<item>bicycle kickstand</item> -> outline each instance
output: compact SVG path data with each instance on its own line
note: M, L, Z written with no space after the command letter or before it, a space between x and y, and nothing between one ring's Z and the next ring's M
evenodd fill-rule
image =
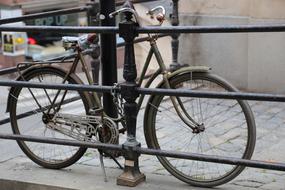
M104 176L104 181L107 182L108 181L107 178L106 172L103 159L103 152L101 151L99 151L99 156L101 168Z

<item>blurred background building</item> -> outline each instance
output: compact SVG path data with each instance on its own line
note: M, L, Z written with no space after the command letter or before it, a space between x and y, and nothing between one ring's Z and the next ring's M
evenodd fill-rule
M48 58L50 54L52 56L57 56L51 54L62 53L64 50L59 46L53 43L59 41L64 34L52 33L39 33L28 33L23 37L26 44L26 48L25 53L21 55L17 54L7 54L2 50L2 54L0 54L0 68L3 68L13 66L18 62L23 61L27 58L35 59ZM6 18L48 11L77 7L85 4L86 0L46 0L44 1L40 0L0 0L0 18ZM39 26L43 25L48 26L83 26L87 24L86 14L82 13L83 14L70 14L66 15L54 16L26 21L25 23L14 23L9 25L35 25ZM2 33L2 38L1 42L4 43L3 38L6 35ZM13 38L15 42L18 39ZM4 47L4 44L1 45Z
M211 67L215 73L217 73L233 83L236 86L241 89L259 92L285 92L283 76L285 72L285 33L245 33L241 34L184 34L180 36L179 61L180 64L196 65L206 65ZM236 25L259 24L268 23L272 24L285 23L285 0L179 0L179 7L180 25ZM55 33L34 33L32 34L27 34L27 42L31 43L27 47L27 53L24 55L4 56L0 53L0 68L7 67L14 65L18 62L27 58L39 59L51 56L56 53L61 54L64 50L56 42L63 36ZM74 7L85 4L88 0L0 0L0 17L3 18L27 14ZM41 25L64 26L62 25L82 26L87 25L87 20L85 14L72 14L32 20L21 24L34 25ZM167 9L167 13L171 14L171 4L172 0L162 0L154 2L150 2L136 5L137 10L143 21L144 25L156 24L145 15L146 10L157 5L164 5ZM158 40L158 43L161 48L164 59L167 65L171 64L171 37ZM143 63L148 50L148 44L146 42L136 45L136 59L139 70ZM123 62L123 49L118 49L118 66L121 67ZM169 21L164 24L169 26ZM156 67L154 62L152 68ZM117 42L121 42L120 37ZM8 43L5 47L9 47Z
M227 34L194 34L182 35L180 39L180 51L179 57L180 63L194 65L208 65L213 68L214 72L219 74L233 83L241 89L260 92L274 92L285 93L285 79L284 81L285 66L284 62L285 58L285 32L279 33L261 33ZM180 0L180 25L236 25L259 24L285 24L285 0Z

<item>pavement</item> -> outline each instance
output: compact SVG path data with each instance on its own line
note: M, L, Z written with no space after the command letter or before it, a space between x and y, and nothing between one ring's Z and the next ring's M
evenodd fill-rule
M72 166L62 170L52 170L44 169L38 166L31 161L23 154L15 141L0 140L0 190L10 190L27 189L32 190L36 189L45 190L73 190L122 189L131 189L126 187L121 187L116 185L116 179L122 172L112 160L105 159L106 170L108 178L108 182L104 182L102 173L98 159L98 153L94 150L89 150L82 159ZM285 162L285 103L278 103L250 101L251 108L254 113L257 131L257 138L255 150L252 159L273 162ZM285 172L251 168L246 168L238 177L226 184L215 188L216 189L225 189L232 190L236 189L247 190L254 190L258 189L265 190L285 190ZM196 189L198 190L207 188L199 188L190 186L178 180L169 174L162 166L155 157L143 155L140 158L140 168L147 178L145 182L136 187L136 189ZM8 89L5 87L0 87L0 119L9 116L4 113ZM137 139L141 142L143 147L146 147L142 129L143 111L141 111L138 117L138 126ZM0 127L0 133L11 133L10 124L5 124ZM118 162L123 163L123 159L121 157Z

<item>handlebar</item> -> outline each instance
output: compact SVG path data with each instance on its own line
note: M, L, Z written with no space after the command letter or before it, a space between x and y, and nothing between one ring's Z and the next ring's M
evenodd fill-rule
M156 18L159 22L160 26L162 24L165 19L166 12L164 7L162 6L158 6L148 11L147 12L146 14L151 16L153 18L156 12L157 12L160 10L162 11L156 14ZM132 14L139 26L141 26L141 23L138 15L135 9L127 7L122 7L124 8L118 9L118 10L111 13L109 15L110 18L114 18L118 14L127 12Z
M126 8L122 8L109 14L109 17L112 18L113 18L117 15L121 13L127 12L131 13L134 17L139 26L141 26L138 14L137 13L135 10L131 8L127 8L125 7Z

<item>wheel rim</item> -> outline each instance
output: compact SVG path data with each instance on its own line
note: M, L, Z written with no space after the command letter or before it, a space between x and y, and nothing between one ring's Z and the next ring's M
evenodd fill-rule
M154 148L160 148L164 150L174 150L191 153L241 158L250 158L254 147L254 140L249 136L253 136L254 132L248 125L253 125L243 113L246 109L244 103L240 101L240 104L234 100L200 99L201 98L180 98L184 102L186 110L192 110L190 115L194 115L195 121L205 126L205 131L194 135L192 129L185 125L177 115L168 97L154 99L155 104L150 106L151 111L149 116L152 117L151 123L155 125L152 129L151 133L153 141L148 144ZM232 179L242 171L243 167L197 161L160 157L158 158L168 171L180 179L193 185L206 186L215 186L226 182ZM180 88L205 91L217 91L221 92L221 86L228 88L221 82L212 78L202 77L204 81L196 79L201 78L194 75L189 83L181 85L177 83L185 80L185 77L180 77L181 80L172 81L175 88ZM211 84L213 82L220 84Z
M42 89L32 89L33 95L37 97L37 104L28 88L23 88L17 92L14 101L13 107L15 111L11 115L13 129L14 133L18 134L53 138L57 138L70 140L74 139L53 130L49 128L43 119L44 115L40 110L38 104L39 102L46 111L53 100L58 90ZM83 148L78 147L74 147L59 145L45 144L30 142L18 141L19 144L24 152L35 162L45 167L51 168L55 167L56 168L66 167L76 160L82 155ZM78 99L75 101L67 103L60 108L60 113L71 114L77 114L82 115L86 114L86 102L79 98L80 94L75 91L68 91L68 92L64 99L66 100L71 99ZM32 74L25 79L31 82L36 82L56 84L62 84L63 78L62 74L54 72L42 70L39 74ZM16 115L17 115L31 111L36 113L31 114L27 117L15 121ZM65 92L61 91L61 92L57 100L58 103ZM70 77L67 82L74 83ZM62 126L67 129L68 129L68 126Z

